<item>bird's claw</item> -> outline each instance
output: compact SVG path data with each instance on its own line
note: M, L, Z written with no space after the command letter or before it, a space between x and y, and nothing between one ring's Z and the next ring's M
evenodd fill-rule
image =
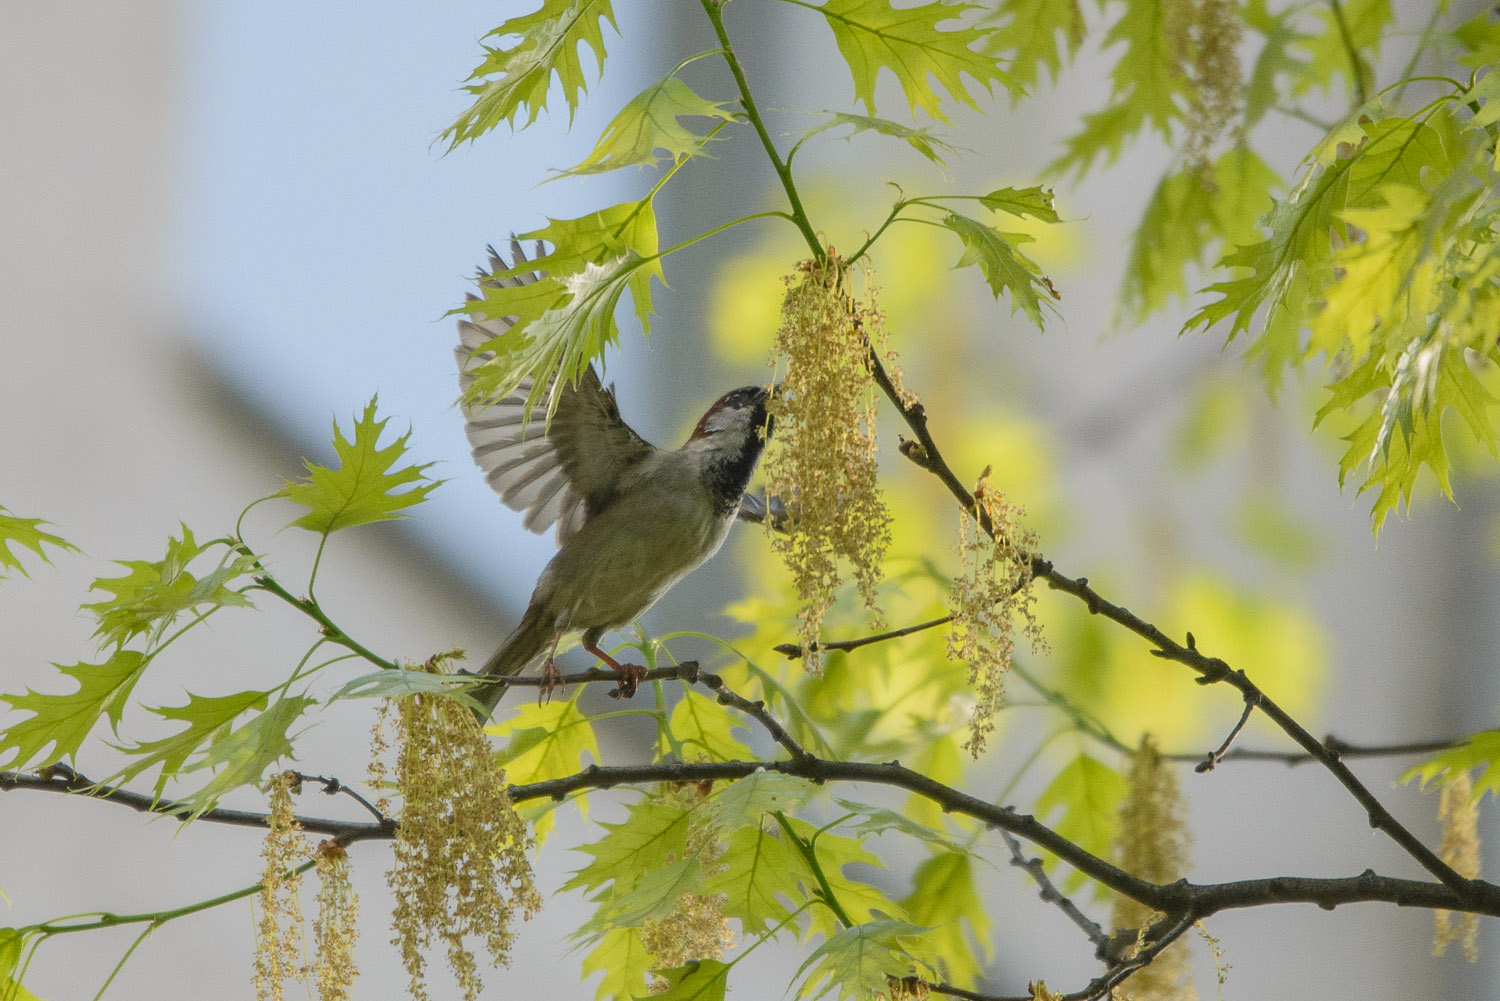
M538 689L539 695L539 703L549 702L552 694L557 688L564 688L563 675L552 657L548 657L542 665L541 676L541 683Z
M631 664L619 664L617 668L618 681L617 687L608 693L613 698L631 698L635 695L639 683L647 678L648 670L644 666Z

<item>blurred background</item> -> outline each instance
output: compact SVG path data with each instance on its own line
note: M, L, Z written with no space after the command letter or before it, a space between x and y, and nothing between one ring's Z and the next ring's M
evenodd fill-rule
M525 533L472 470L454 402L451 318L488 243L644 193L653 177L632 172L540 184L545 169L579 162L622 102L711 39L692 2L620 3L608 70L568 128L565 113L446 154L435 136L468 103L458 84L479 59L481 35L518 10L513 4L192 4L147 0L126 6L15 2L0 7L0 427L0 505L46 519L83 550L0 585L4 691L57 690L48 664L89 659L92 623L76 608L113 559L156 558L181 521L203 540L230 530L244 505L301 472L300 456L328 461L331 423L347 423L372 395L444 484L412 520L342 534L325 560L319 592L346 630L389 656L416 660L458 644L483 657L514 623L553 542ZM1315 376L1270 402L1218 334L1179 338L1183 303L1133 329L1116 307L1124 250L1170 153L1147 141L1080 185L1040 174L1079 115L1103 103L1095 33L1072 70L1013 113L956 114L950 137L977 153L939 172L906 148L866 138L812 143L798 161L813 216L845 248L884 218L894 181L910 192L1054 183L1065 225L1041 234L1033 252L1062 290L1061 317L1041 335L988 296L976 272L949 274L959 250L915 226L882 243L876 262L893 345L962 477L995 463L995 482L1027 510L1057 568L1243 667L1312 728L1360 743L1454 736L1489 724L1495 711L1497 496L1490 481L1461 477L1458 507L1428 498L1371 539L1367 501L1337 487L1335 442L1309 436ZM0 926L77 912L160 910L255 883L262 869L256 832L155 820L77 798L17 792L0 797ZM722 390L764 377L781 284L799 254L793 232L743 226L669 261L649 340L628 325L608 368L627 420L652 442L675 445ZM1494 997L1496 939L1488 926L1481 963L1429 958L1430 914L1372 905L1325 914L1309 907L1230 913L1209 922L1232 964L1224 997ZM1419 874L1319 769L1237 763L1201 777L1185 770L1199 881L1275 875ZM1054 651L1024 662L1061 683L1082 684L1123 737L1152 729L1167 749L1204 753L1219 742L1241 707L1043 596ZM252 998L250 908L234 904L165 926L137 949L105 996ZM728 21L763 107L849 108L853 92L816 18L788 6L742 1ZM1019 993L1030 978L1071 990L1094 973L1087 945L995 847L984 891L997 922L985 991ZM310 639L300 621L273 616L221 615L138 690L148 705L280 680ZM732 141L676 178L657 201L663 247L775 200L772 175ZM760 534L741 527L723 556L652 610L646 628L741 632L721 611L736 599L774 600L783 583ZM546 989L557 998L593 998L566 939L587 911L577 896L556 894L524 932L512 968L490 974L487 997ZM54 938L39 952L25 983L44 1000L93 996L137 931ZM394 996L405 978L387 935L384 844L362 844L351 855L364 906L358 997ZM889 462L896 555L945 556L953 521L936 486ZM350 714L308 734L297 767L354 781L363 776L368 719ZM282 512L257 508L245 530L289 581L304 573L313 553ZM1358 765L1400 819L1434 843L1436 798L1392 785L1410 761ZM1036 739L1023 714L968 773L968 788L996 796ZM581 863L568 844L581 823L570 809L538 857L539 885L551 892ZM788 949L731 981L739 997L779 996L802 957ZM1288 177L1314 132L1281 118L1255 139ZM650 733L601 723L611 761L647 754ZM106 775L116 763L95 736L79 768ZM345 804L304 795L302 810L340 816ZM1270 730L1251 728L1241 746L1284 747ZM1199 992L1213 996L1213 967L1199 961ZM1018 785L1012 800L1027 806L1041 778ZM437 971L434 997L453 991Z

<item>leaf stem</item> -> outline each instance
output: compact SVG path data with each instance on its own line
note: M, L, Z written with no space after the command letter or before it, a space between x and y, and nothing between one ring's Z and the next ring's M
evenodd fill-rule
M814 259L821 262L825 256L825 252L803 206L789 167L778 153L755 101L743 68L733 48L723 21L722 7L725 0L700 0L701 5L709 19L719 40L725 62L734 78L745 114L756 132L788 199L792 218L810 249Z
M812 873L819 886L819 898L831 911L844 928L852 928L856 924L840 904L819 863L811 840L806 840L798 836L784 812L779 810L771 812Z
M1328 0L1344 49L1350 63L1357 104L1364 104L1368 98L1361 61L1355 44L1340 0Z
M259 570L254 587L270 593L286 602L319 624L328 640L341 645L379 667L390 670L400 669L396 663L381 657L352 638L330 620L315 600L295 597L257 564Z

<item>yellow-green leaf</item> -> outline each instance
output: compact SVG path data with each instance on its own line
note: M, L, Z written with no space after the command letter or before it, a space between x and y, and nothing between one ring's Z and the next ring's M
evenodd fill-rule
M186 723L185 727L173 735L155 740L126 745L120 748L134 759L105 781L112 784L129 781L158 764L162 767L154 787L156 794L161 794L167 781L178 773L190 755L196 752L245 712L266 707L270 692L250 690L219 697L201 697L188 694L188 702L181 707L160 707L150 710L166 720Z
M940 851L921 864L913 875L913 892L901 901L911 922L930 927L926 936L950 982L962 983L978 981L982 964L993 956L989 916L974 881L974 858L966 853ZM965 936L961 923L968 923L973 936Z
M694 131L681 123L681 118L704 118L727 121L734 117L729 104L704 99L676 75L669 74L634 97L608 124L588 157L578 164L561 172L558 176L600 173L632 166L658 164L657 150L665 151L667 161L678 162L702 154L710 139L707 134Z
M943 225L959 237L964 247L964 252L955 267L977 265L997 300L1005 293L1009 294L1013 313L1020 309L1040 329L1043 325L1042 303L1046 302L1050 310L1053 293L1038 266L1017 248L1017 244L1031 241L1031 237L1020 234L1008 234L969 217L950 212L941 219Z
M638 1001L725 1001L728 973L732 966L717 960L703 959L691 961L681 967L656 972L667 981L667 990L644 997L637 995Z
M117 728L129 696L150 661L138 651L117 649L101 664L78 663L70 666L55 665L60 671L78 682L78 691L64 695L44 695L28 689L25 695L0 695L14 709L33 714L0 731L0 755L12 751L8 757L0 757L0 768L45 767L64 758L74 758L85 739L101 718L108 717L112 728ZM51 744L50 753L42 753Z
M114 595L109 600L82 605L99 620L95 634L107 642L121 646L140 634L147 634L149 649L184 611L201 617L220 607L251 605L244 593L250 585L235 588L231 585L255 570L256 558L232 548L224 539L200 547L189 529L183 524L181 538L169 538L164 559L157 561L116 561L130 572L120 577L95 579L90 589L107 591ZM188 570L189 565L216 546L224 547L224 553L214 568L200 578Z
M77 551L76 547L59 536L43 530L39 526L49 524L42 519L18 517L10 514L0 505L0 579L4 579L6 570L15 570L27 575L18 555L9 549L12 543L30 550L45 562L51 562L43 547L50 546L63 551Z
M335 421L333 429L333 445L338 461L337 467L326 467L304 460L309 475L302 481L290 482L275 494L309 510L289 524L323 534L363 524L404 517L404 510L423 502L438 483L427 478L424 471L432 464L396 465L406 453L410 430L382 449L377 445L389 419L375 420L377 398L372 398L354 424L354 441L348 441Z
M501 45L486 46L487 56L471 75L468 90L476 99L440 136L449 142L449 150L466 141L471 141L505 121L514 129L517 116L524 110L527 114L523 127L534 122L546 106L554 74L557 78L571 118L587 85L579 57L579 46L588 45L601 72L606 53L601 28L601 20L615 26L610 0L543 0L539 10L506 20L485 37L501 39Z
M958 22L966 7L933 1L899 9L887 0L829 0L820 9L834 33L836 43L853 77L856 100L863 102L871 115L877 114L874 95L877 76L882 68L893 71L913 112L920 109L936 119L947 121L941 98L928 79L935 79L951 98L978 108L976 97L964 75L986 92L996 83L1012 91L1019 89L995 57L976 50L975 45L985 41L985 33L964 22L945 30L938 25Z
M904 921L879 920L859 924L837 932L809 956L796 973L799 979L798 996L811 999L827 996L863 1000L878 995L889 994L888 978L900 979L911 974L915 959L910 950L912 941L921 938L926 929Z
M665 757L677 752L684 761L707 760L712 761L743 760L752 756L749 748L730 734L735 729L748 730L745 720L713 699L688 689L672 711L668 726L669 734L662 734L658 740L658 756Z
M1057 833L1095 855L1106 858L1109 854L1116 830L1118 809L1126 790L1125 779L1119 772L1085 753L1079 753L1054 779L1038 798L1034 808L1038 817L1049 824ZM1082 883L1082 875L1074 873L1066 883L1070 891Z

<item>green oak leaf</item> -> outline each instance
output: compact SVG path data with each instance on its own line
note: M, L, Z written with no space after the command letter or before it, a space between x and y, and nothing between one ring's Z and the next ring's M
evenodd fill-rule
M180 770L179 776L199 770L208 770L214 773L204 786L174 801L179 812L191 819L213 808L223 795L247 785L258 786L269 768L280 760L293 758L293 747L288 730L316 700L302 696L287 696L278 700L237 728L219 731L198 757Z
M1025 188L1006 187L994 190L980 197L979 202L991 211L1002 212L1019 218L1028 217L1055 224L1061 220L1054 207L1054 197L1051 189L1040 186L1033 186Z
M602 972L603 976L596 990L596 1001L639 996L647 990L646 974L652 963L652 957L641 941L639 928L616 927L603 931L593 948L584 958L581 965L581 979L586 980L595 973Z
M825 831L819 832L812 824L792 816L787 821L798 838L810 843L818 867L834 896L845 912L856 923L868 922L880 917L903 919L907 916L902 907L877 886L850 876L843 867L853 864L883 868L885 863L866 849L862 841ZM839 928L838 921L829 907L816 907L810 913L808 931L831 935ZM804 881L810 892L817 885L813 872L803 863Z
M1260 235L1255 223L1271 205L1271 190L1280 182L1277 174L1256 154L1247 148L1234 148L1214 161L1205 175L1189 167L1167 174L1158 183L1135 235L1127 261L1121 295L1122 303L1138 321L1165 307L1173 299L1185 299L1189 293L1187 281L1189 268L1207 266L1209 250L1215 246L1231 247L1257 241Z
M1086 173L1100 156L1107 165L1117 160L1128 141L1149 127L1170 142L1172 123L1182 115L1177 99L1187 91L1187 80L1178 70L1178 57L1164 28L1169 0L1137 0L1118 6L1121 14L1108 31L1103 44L1106 50L1118 48L1120 55L1112 70L1108 107L1085 115L1083 130L1066 140L1064 153L1043 171L1047 173Z
M688 689L669 715L668 732L658 736L658 756L667 757L678 750L684 760L743 760L752 756L749 748L731 734L734 729L746 730L745 720L713 699Z
M991 924L983 899L975 884L973 869L975 857L963 852L941 851L924 861L913 874L913 892L900 902L913 923L929 926L927 937L950 982L972 982L980 979L982 964L994 957L990 934ZM974 935L965 936L961 922L969 925Z
M715 862L723 868L707 876L699 892L706 895L721 894L725 897L724 915L739 920L745 936L761 936L787 919L792 912L787 902L795 906L807 898L806 888L810 883L801 857L778 832L770 832L757 823L737 828L728 838L726 850Z
M759 825L767 813L799 811L819 790L818 784L802 778L769 771L756 771L750 775L732 782L715 793L712 803L720 825L727 829L734 829L748 825Z
M34 928L0 928L0 997L8 1001L41 1001L36 996L19 983L15 978L19 972L23 956L27 950L28 939L37 934Z
M1022 311L1040 329L1044 323L1042 308L1044 300L1051 309L1051 298L1057 296L1040 272L1040 268L1017 248L1018 244L1029 242L1032 238L1023 234L1008 234L975 219L948 211L940 223L957 235L963 243L964 251L955 267L977 265L995 297L1009 292L1013 312Z
M681 967L657 971L658 975L664 978L667 984L667 990L644 997L637 995L638 1001L725 1001L727 986L727 977L732 965L711 959L691 960Z
M236 718L249 711L265 709L270 692L250 690L219 697L204 697L187 694L188 702L182 706L151 708L151 712L167 720L187 724L183 729L167 737L119 747L134 759L105 781L110 784L127 782L158 764L161 768L155 786L155 795L160 796L167 781L179 772L189 757L230 726Z
M1479 774L1473 782L1473 794L1476 800L1486 793L1500 795L1500 730L1477 731L1459 745L1442 751L1409 769L1400 776L1399 782L1419 781L1424 789L1448 774L1479 769Z
M181 538L169 538L164 559L157 561L116 561L130 572L120 577L95 579L90 589L113 593L112 599L82 605L99 620L95 635L120 647L142 633L148 636L148 646L153 645L181 614L187 611L200 618L221 607L252 605L244 593L250 585L237 588L230 585L256 570L256 557L231 548L224 539L199 546L190 530L183 524ZM216 567L200 578L187 570L189 565L210 549L223 545L224 553Z
M947 165L943 155L959 153L960 149L935 134L931 128L910 126L883 118L844 112L828 111L829 118L823 122L803 131L802 136L808 137L848 125L852 129L849 138L867 131L901 140L930 161L939 165Z
M502 277L536 273L542 278L511 289L481 282L479 296L453 312L513 320L506 331L479 348L494 355L475 370L468 398L482 400L503 397L528 378L534 382L527 400L528 410L546 399L549 416L558 398L549 388L575 383L589 365L602 356L606 345L618 343L619 331L613 315L627 288L644 334L649 332L652 278L663 279L658 253L657 225L650 198L613 206L575 219L549 219L548 225L517 238L548 243L552 249L536 259L497 273Z
M941 831L928 826L894 810L857 802L835 796L835 801L846 810L858 815L860 819L850 825L850 829L863 838L889 832L896 832L952 852L969 853L969 848L954 842Z
M1038 798L1034 807L1037 816L1045 822L1055 812L1058 818L1050 824L1056 832L1092 854L1107 858L1116 832L1118 808L1126 793L1126 780L1120 772L1085 753L1080 753L1063 768ZM1069 892L1083 884L1084 876L1074 872L1065 885Z
M76 547L59 536L43 530L38 526L50 524L42 519L19 517L9 513L0 505L0 580L5 579L5 572L9 570L19 571L23 576L28 576L17 554L11 551L10 547L12 543L30 550L47 563L51 562L43 547L50 546L62 551L78 551Z
M923 927L900 920L878 920L858 924L835 933L807 958L797 972L799 997L816 998L828 996L861 1000L878 995L889 995L889 978L901 978L910 975L915 960L910 950L926 931Z
M333 429L333 445L338 461L337 467L325 467L304 459L308 474L302 481L290 482L275 495L307 508L308 512L293 520L290 525L326 535L345 528L403 517L405 510L423 502L439 482L429 480L424 472L431 464L396 465L406 453L410 430L382 449L377 445L389 419L375 420L377 398L372 398L354 424L354 441L348 441L335 421Z
M440 674L414 669L381 669L351 679L325 700L329 704L344 699L383 698L398 698L414 694L433 694L448 698L476 711L484 707L467 692L476 682L472 676Z
M117 729L129 697L151 659L135 650L117 649L101 664L78 663L70 666L54 664L61 672L77 681L79 690L66 695L48 695L29 690L23 695L0 695L14 709L33 714L0 731L0 756L8 750L13 752L7 757L0 757L0 767L7 769L40 768L76 755L84 740L101 718L108 717L112 729ZM50 744L51 752L42 753Z
M703 154L710 138L681 124L681 118L705 118L729 121L735 117L731 105L702 98L689 85L672 73L634 97L607 125L588 157L576 165L558 173L559 177L607 172L631 166L658 165L657 149L665 151L668 161L675 163Z
M1009 54L1007 69L1020 87L1029 87L1040 81L1043 68L1053 81L1057 79L1065 59L1075 55L1086 33L1083 13L1077 0L1000 0L994 6L994 12L983 19L981 25L990 30L990 44L997 52Z
M591 896L597 896L602 887L611 881L629 888L644 873L666 866L671 860L682 858L687 850L687 838L694 812L656 799L643 799L629 806L626 820L618 824L603 822L599 825L606 832L596 842L579 846L576 850L593 858L588 864L576 872L564 886L563 890L582 889Z
M576 937L589 941L609 928L624 926L637 927L648 921L659 919L678 911L681 894L698 889L702 879L702 865L696 857L676 859L658 867L645 870L631 885L616 880L611 892L606 894L595 916L581 926L575 933Z
M571 118L587 85L579 57L579 46L588 45L601 73L606 55L600 21L616 26L610 0L543 0L539 10L506 20L485 37L516 41L486 47L487 56L469 77L471 82L466 88L476 99L439 137L448 141L450 151L463 142L472 141L505 121L514 129L516 119L523 110L527 113L522 128L533 123L545 108L555 74Z
M966 8L962 5L933 2L898 8L888 0L830 0L818 9L828 21L839 50L853 77L856 100L862 102L871 115L877 114L874 96L876 79L882 68L893 71L913 112L919 109L938 120L948 121L942 110L942 99L929 80L936 80L952 99L977 108L977 100L964 76L987 92L995 83L1015 93L1019 88L995 57L973 47L986 40L986 33L965 22L949 30L939 29L940 24L957 21Z

